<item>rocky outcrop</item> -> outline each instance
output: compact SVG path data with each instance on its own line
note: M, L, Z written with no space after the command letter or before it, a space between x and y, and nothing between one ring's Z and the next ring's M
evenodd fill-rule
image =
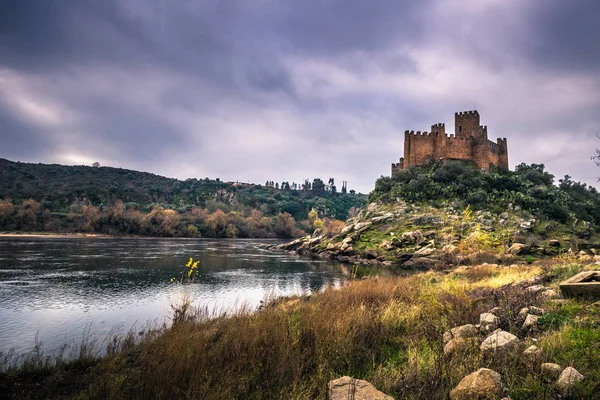
M490 369L482 368L463 378L455 388L451 391L449 396L451 400L495 400L500 398L504 395L504 391L500 374Z
M340 378L330 381L328 385L328 399L333 400L393 400L393 398L377 390L373 385L366 381L345 376Z

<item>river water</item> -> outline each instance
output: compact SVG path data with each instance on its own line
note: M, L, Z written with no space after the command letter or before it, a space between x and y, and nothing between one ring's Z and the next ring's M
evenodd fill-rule
M38 342L47 353L63 345L77 346L84 336L101 343L111 332L125 333L131 330L143 330L148 324L159 325L168 321L172 311L170 306L180 300L183 289L189 293L194 305L214 310L231 310L243 304L255 308L267 297L318 292L329 286L339 286L344 279L339 265L330 262L310 260L285 253L274 253L257 248L260 243L277 243L267 240L154 239L79 237L60 238L4 237L0 239L0 352L5 354L11 349L17 355L30 351ZM200 261L197 281L184 289L170 282L171 278L179 276L190 257Z

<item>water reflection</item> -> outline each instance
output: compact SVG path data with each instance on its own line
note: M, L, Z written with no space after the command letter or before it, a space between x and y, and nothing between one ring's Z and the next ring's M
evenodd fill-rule
M229 309L243 303L255 308L267 295L275 296L315 292L329 285L339 286L343 276L340 265L321 261L312 261L282 253L273 253L259 249L256 245L267 241L247 240L130 239L95 238L0 238L0 353L12 348L18 353L28 351L34 346L37 333L45 349L53 349L65 343L80 341L86 324L91 324L91 333L101 340L116 326L121 326L125 331L134 326L140 327L148 321L164 322L169 314L172 302L181 295L169 282L170 278L178 276L190 256L200 260L198 283L188 289L198 304L210 308Z

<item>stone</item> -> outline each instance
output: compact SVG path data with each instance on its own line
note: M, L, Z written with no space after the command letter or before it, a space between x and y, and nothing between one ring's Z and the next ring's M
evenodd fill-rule
M553 289L550 289L543 291L541 294L542 299L546 300L550 300L555 299L558 297L558 293L554 290Z
M449 255L458 253L458 248L455 246L450 244L448 245L443 246L441 250L443 254L447 254Z
M421 243L424 239L424 238L421 232L422 231L416 231L404 232L401 236L401 242L409 244L417 244Z
M371 260L375 259L379 256L378 255L374 250L366 248L364 252L364 258Z
M534 306L530 306L529 309L529 313L534 314L532 315L540 316L544 314L545 312L542 308Z
M546 382L552 382L556 381L559 377L563 369L560 365L553 363L542 363L540 368L540 372L543 380Z
M536 328L537 326L537 321L539 317L535 315L531 314L528 314L522 326L522 329L528 330L529 329Z
M531 369L536 369L541 363L543 355L541 349L534 345L532 345L525 350L522 354L521 360L525 365Z
M553 239L548 242L548 244L550 247L554 247L557 248L561 246L561 245L559 240Z
M353 242L353 238L351 237L347 237L343 239L342 242L343 243L351 244Z
M443 335L443 341L444 345L445 345L453 339L453 337L450 331L445 331Z
M350 224L352 225L348 225L341 229L341 235L345 235L352 231L354 228L354 224Z
M560 283L559 287L562 293L566 297L582 296L595 297L600 297L600 271L584 271Z
M370 222L360 222L362 223L357 223L354 227L354 231L360 233L364 231L370 227L372 223Z
M495 315L491 313L481 313L480 316L479 324L480 324L482 330L487 331L493 331L498 328L500 322L499 318Z
M382 216L376 217L371 218L371 222L374 223L378 223L388 221L394 218L394 214L390 213L387 213Z
M500 330L496 330L482 342L480 348L484 354L506 353L514 349L518 346L520 342L518 338L514 335L508 332Z
M445 355L449 356L457 353L461 353L463 354L477 348L476 347L477 342L475 337L457 337L452 339L445 345L443 350Z
M527 307L525 307L521 309L520 310L518 314L518 315L521 320L525 320L527 316L530 312L530 309Z
M323 230L320 228L316 228L318 229L315 229L312 235L312 237L316 237L321 235L323 234Z
M527 248L528 247L524 244L520 243L514 243L506 252L512 255L520 255L524 254Z
M453 338L460 337L474 337L478 335L478 330L474 325L470 324L465 324L467 325L458 326L451 329L450 332Z
M549 289L541 285L534 285L532 286L526 288L526 289L528 292L537 293L544 291L549 290Z
M502 397L504 393L500 374L490 369L484 368L480 368L480 369L464 377L454 389L450 393L450 400L467 400L486 399L495 400Z
M377 390L373 385L366 381L345 376L340 378L330 381L328 385L328 394L327 399L332 400L393 400L393 398Z
M574 367L568 367L563 370L558 379L556 383L556 387L564 394L568 394L576 384L584 379L584 376L578 372Z
M333 250L337 247L332 243L328 243L326 249L329 250Z
M414 257L426 257L432 255L435 251L435 249L430 245L420 249L414 253Z

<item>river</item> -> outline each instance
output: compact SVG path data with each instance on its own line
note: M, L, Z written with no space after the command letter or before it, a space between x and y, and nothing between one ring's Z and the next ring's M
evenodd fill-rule
M181 298L182 287L170 282L172 278L179 276L190 257L200 261L197 281L183 289L190 294L193 304L213 310L231 310L244 304L255 309L267 297L318 292L329 286L339 286L344 279L340 266L330 262L310 260L285 253L275 253L259 249L258 244L278 241L242 239L238 240L72 237L49 238L39 237L0 237L0 352L5 354L11 350L18 355L31 351L37 342L47 354L65 344L75 349L84 336L101 344L111 332L125 333L132 329L136 331L169 322L171 306Z

